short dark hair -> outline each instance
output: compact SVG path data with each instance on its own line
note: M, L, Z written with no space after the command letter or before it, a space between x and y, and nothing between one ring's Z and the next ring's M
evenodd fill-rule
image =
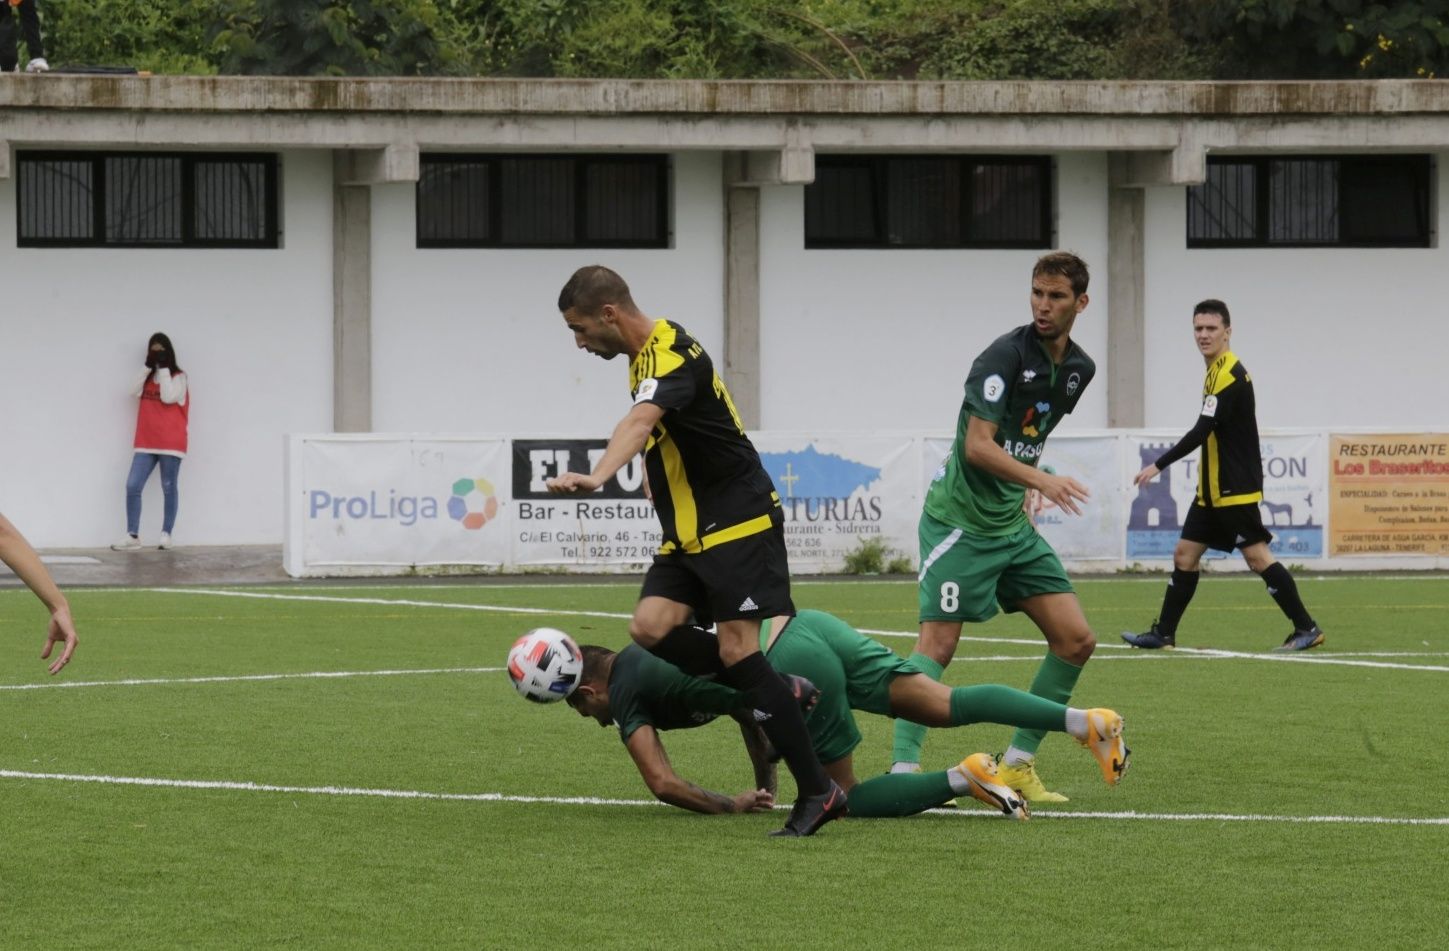
M562 314L572 309L583 315L596 315L605 304L615 304L631 311L636 309L627 284L617 272L598 264L580 268L572 275L559 294L558 309Z
M1222 319L1225 327L1231 326L1231 319L1227 305L1223 301L1215 299L1206 299L1196 305L1193 312L1193 316L1206 313L1219 315Z
M1039 258L1035 264L1032 274L1033 278L1044 275L1060 276L1066 278L1072 286L1074 296L1080 296L1087 291L1090 277L1088 267L1082 259L1073 253L1065 251L1054 251Z
M583 666L578 683L587 683L602 679L605 668L615 654L612 650L596 645L581 645L580 649L583 659Z

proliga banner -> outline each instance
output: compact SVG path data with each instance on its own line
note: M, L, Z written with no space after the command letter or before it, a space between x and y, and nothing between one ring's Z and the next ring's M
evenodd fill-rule
M1449 554L1449 434L1337 435L1330 436L1331 555L1423 554L1428 555Z
M307 565L367 566L462 565L503 566L510 554L502 523L507 493L506 440L414 438L352 440L323 438L298 440L292 451L298 455L298 483L287 487L293 509L289 522L300 529L303 558Z

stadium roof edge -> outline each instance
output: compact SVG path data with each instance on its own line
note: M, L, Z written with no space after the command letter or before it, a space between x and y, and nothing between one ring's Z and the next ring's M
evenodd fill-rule
M347 78L208 76L128 76L55 73L43 76L15 76L0 85L0 110L64 110L217 113L419 113L477 115L676 116L1132 116L1137 117L1370 116L1449 113L1449 84L1431 80L1243 82L1082 81L1078 82L764 81L573 79Z

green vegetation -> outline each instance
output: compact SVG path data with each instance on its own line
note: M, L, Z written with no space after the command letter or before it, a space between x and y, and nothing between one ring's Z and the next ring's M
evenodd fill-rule
M1329 638L1325 649L1291 659L1269 654L1285 624L1255 577L1205 579L1172 653L1131 652L1116 646L1116 632L1148 621L1161 598L1161 580L1083 580L1078 591L1103 643L1077 689L1080 703L1114 705L1124 713L1135 764L1119 788L1105 788L1090 757L1061 735L1046 740L1041 772L1073 801L1035 809L1032 822L1011 823L969 801L957 810L901 820L843 820L807 842L766 838L782 816L698 816L647 803L649 796L616 735L565 708L522 702L500 669L509 644L525 629L546 624L618 648L638 583L329 586L269 588L283 600L145 591L71 590L83 645L61 678L48 678L38 657L45 615L28 591L0 590L0 914L6 951L100 948L557 948L563 934L595 948L924 947L1001 922L1022 922L1040 948L1442 948L1442 884L1449 872L1449 747L1441 739L1449 714L1449 579L1299 578ZM914 643L915 585L907 581L797 582L796 603L832 610L904 654ZM970 629L946 680L1027 685L1044 648L1029 621L1014 614ZM714 789L738 792L751 776L733 723L668 734L669 757L681 773ZM929 735L926 768L943 769L975 750L1000 751L1010 728L982 724ZM891 722L864 715L855 769L864 777L888 766ZM453 799L359 795L364 789L473 797ZM390 675L271 678L275 675L384 671ZM123 778L173 782L161 787L118 783Z
M285 75L908 79L1184 79L1432 77L1449 71L1449 0L1193 0L798 0L336 0L172 0L140 5L124 0L47 4L46 26L56 63L133 66L157 72Z

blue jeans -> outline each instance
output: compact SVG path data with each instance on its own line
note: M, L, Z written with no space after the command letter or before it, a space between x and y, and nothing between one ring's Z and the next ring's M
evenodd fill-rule
M178 506L178 476L182 458L175 456L137 451L134 455L126 486L127 533L131 535L138 535L142 504L142 491L152 471L159 463L161 472L160 476L164 502L162 531L169 534L174 527Z

